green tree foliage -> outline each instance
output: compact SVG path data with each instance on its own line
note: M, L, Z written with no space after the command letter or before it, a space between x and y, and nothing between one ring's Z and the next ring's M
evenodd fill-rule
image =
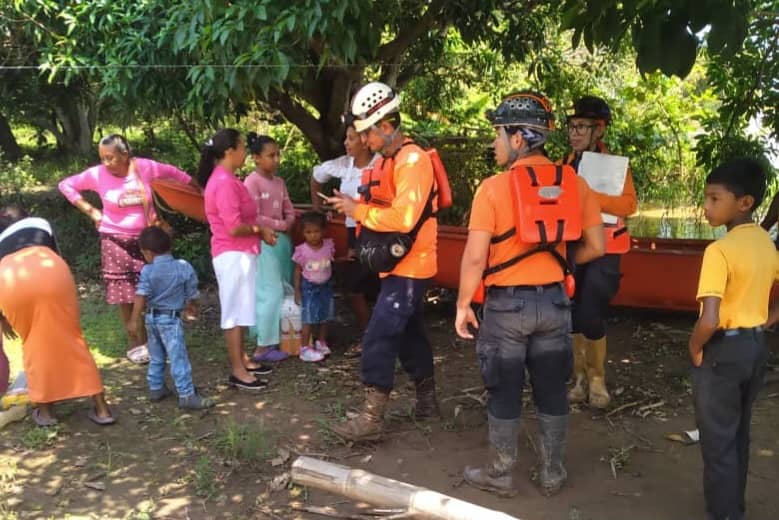
M59 150L71 153L87 153L91 148L97 113L96 97L87 75L79 71L73 72L66 77L58 75L42 75L35 69L44 62L40 50L65 39L65 23L58 16L59 6L57 1L16 1L0 3L0 65L9 69L0 71L0 120L23 121L36 127L40 132L49 131L55 136ZM12 157L20 155L20 151L14 149L15 139L10 131L3 132L0 123L0 147Z
M527 49L543 41L539 23L529 23L534 13L546 10L542 3L498 0L398 0L381 3L381 8L369 0L310 0L288 3L266 0L238 0L228 3L207 0L151 1L116 0L85 2L65 2L59 17L67 26L66 37L45 41L44 64L68 77L71 63L91 67L94 78L102 84L102 95L140 106L151 101L157 110L186 110L191 114L218 120L229 112L241 114L254 102L279 112L302 131L322 158L340 153L341 114L346 110L349 95L366 76L379 77L392 84L401 85L436 62L442 51L443 36L450 27L455 27L466 44L486 44L517 60ZM28 0L20 3L50 4L52 0Z
M341 117L353 89L366 78L376 77L398 86L438 68L450 45L448 35L455 34L459 44L469 49L487 46L508 61L518 61L545 44L546 35L558 24L573 28L574 45L582 39L590 51L601 44L616 48L629 32L640 69L686 76L694 63L702 29L708 27L708 46L723 56L730 56L740 48L752 4L744 0L646 1L572 0L562 3L510 0L390 0L377 4L369 0L303 0L285 3L272 0L235 0L228 3L209 0L124 0L71 2L48 0L15 0L16 9L33 13L34 22L44 27L65 25L65 32L50 30L41 41L43 65L68 79L76 73L66 67L74 64L91 67L91 77L101 85L101 93L127 105L171 113L181 111L218 120L229 112L240 114L254 103L278 112L300 129L322 159L340 153ZM60 7L55 21L48 20L54 7Z
M748 21L753 14L755 1L748 0L565 0L562 21L562 29L574 29L572 39L574 48L582 41L591 53L598 45L616 49L628 35L636 52L636 64L642 73L660 71L667 75L676 75L683 78L689 74L696 60L698 50L705 42L708 50L726 60L732 58L741 47L747 33Z
M716 56L710 57L706 80L718 94L721 101L720 109L702 121L705 132L698 140L697 150L700 164L711 165L733 156L746 155L757 157L764 156L766 151L778 154L779 150L772 149L772 142L779 140L779 13L776 9L776 1L758 1L756 16L751 20L743 47L727 62L716 60ZM751 122L765 129L762 133L746 133Z

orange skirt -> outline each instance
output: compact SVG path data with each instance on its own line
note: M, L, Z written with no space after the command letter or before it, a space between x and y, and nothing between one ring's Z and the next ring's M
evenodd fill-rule
M0 260L0 310L20 337L23 345L23 365L27 376L29 397L34 403L47 403L98 394L104 390L95 362L86 345L80 324L78 298L75 283L71 272L65 261L50 249L42 246L27 247Z

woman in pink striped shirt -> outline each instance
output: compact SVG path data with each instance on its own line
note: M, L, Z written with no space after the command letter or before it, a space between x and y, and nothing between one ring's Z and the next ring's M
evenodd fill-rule
M174 166L139 157L133 157L127 140L122 135L112 134L101 139L98 150L101 163L78 174L67 177L59 183L59 191L76 207L93 221L100 235L102 268L107 304L118 305L121 318L130 342L127 357L134 363L148 363L149 357L145 337L136 333L130 325L134 296L141 269L145 263L138 244L138 237L142 229L154 222L157 218L152 201L151 182L157 179L170 179L186 184L198 185L187 174ZM101 200L102 210L93 206L82 197L84 191L96 191Z
M207 142L203 149L198 170L198 179L204 187L205 211L212 235L211 242L212 261L217 280L221 312L221 327L224 331L231 371L228 382L236 388L254 391L262 390L267 384L255 375L271 373L271 369L250 359L243 348L243 327L255 326L255 292L256 258L260 251L260 238L270 246L276 243L275 231L257 224L257 206L242 182L234 174L245 162L246 148L243 138L236 129L221 129Z
M288 193L284 179L276 175L280 159L279 146L273 138L252 132L247 135L247 142L255 164L255 170L245 179L244 184L257 205L258 211L257 224L276 230L277 241L274 246L264 247L258 258L255 297L256 301L256 325L251 329L256 338L256 347L253 358L256 361L280 361L289 356L279 349L281 310L284 297L284 284L292 284L292 245L288 234L292 229L295 218L294 208Z

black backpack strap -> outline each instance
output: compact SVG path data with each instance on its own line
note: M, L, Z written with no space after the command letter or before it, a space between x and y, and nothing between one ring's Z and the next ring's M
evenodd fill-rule
M496 244L507 240L515 235L517 231L515 226L506 232L500 235L495 236L491 238L491 244Z
M434 218L437 214L433 209L433 201L437 194L437 190L434 182L423 210L414 227L409 231L408 235L411 237L412 241L416 240L417 235L426 221L430 218Z
M524 252L500 264L484 269L483 278L484 278L515 265L525 259L538 253L547 252L551 254L557 260L565 275L572 273L570 266L565 258L556 249L558 243L546 243L538 246L530 250Z

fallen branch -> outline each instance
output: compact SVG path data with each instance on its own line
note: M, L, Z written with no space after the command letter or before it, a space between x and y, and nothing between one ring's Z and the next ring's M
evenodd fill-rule
M313 487L337 494L343 495L354 500L370 503L381 507L406 509L409 515L438 520L468 520L473 519L508 520L520 520L504 513L492 510L427 489L373 474L365 471L306 457L299 457L292 465L291 473L292 479L296 484Z
M629 403L622 405L615 409L608 412L608 413L604 416L609 417L622 411L626 409L631 408L637 406L642 402L640 401L634 401Z
M317 515L346 520L374 520L375 517L370 517L365 515L342 513L328 506L323 507L319 506L302 506L294 505L290 508L296 511L306 512Z
M657 408L662 406L665 405L665 402L666 401L662 400L651 404L640 407L638 411L642 412Z
M443 399L441 402L447 402L452 400L468 398L474 400L480 404L480 405L485 406L487 401L487 396L488 392L486 390L478 396L476 396L470 393L463 393L448 397Z

